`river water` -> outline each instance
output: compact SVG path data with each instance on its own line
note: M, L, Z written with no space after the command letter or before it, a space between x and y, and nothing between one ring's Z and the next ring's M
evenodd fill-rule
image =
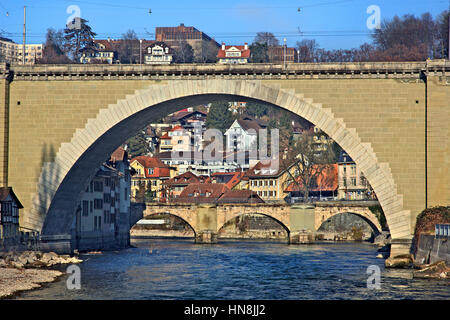
M57 282L46 285L40 289L20 294L16 299L281 299L440 299L450 299L450 283L445 280L426 280L412 279L411 270L384 269L384 259L376 259L377 247L367 243L348 243L304 245L289 245L280 242L246 241L223 240L217 245L194 245L192 239L143 239L131 241L134 247L115 252L105 252L100 255L82 255L83 263L79 265L81 269L81 290L68 290L66 284L66 276ZM376 265L381 269L380 289L367 289L368 276L367 268L372 265Z

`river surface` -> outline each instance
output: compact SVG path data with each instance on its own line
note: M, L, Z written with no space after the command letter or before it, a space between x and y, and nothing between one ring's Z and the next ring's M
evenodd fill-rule
M281 299L446 299L450 299L450 289L449 282L445 280L426 280L412 279L411 270L384 269L384 259L376 259L377 247L367 243L351 243L300 245L289 245L279 242L238 241L224 240L214 245L195 245L191 239L144 239L131 241L134 247L114 252L105 252L100 255L80 255L84 262L79 265L81 269L81 290L68 290L66 284L67 276L40 289L20 294L16 299ZM372 265L378 266L381 270L380 289L367 289L368 276L367 268Z

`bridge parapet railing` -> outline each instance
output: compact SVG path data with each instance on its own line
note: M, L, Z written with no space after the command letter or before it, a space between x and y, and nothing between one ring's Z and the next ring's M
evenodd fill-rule
M13 71L15 77L23 78L39 78L43 76L62 77L72 76L76 77L84 75L101 77L127 76L133 77L140 76L184 76L191 77L195 75L202 77L206 75L213 75L220 76L231 75L250 76L259 75L276 77L281 74L287 74L299 76L320 75L334 77L339 74L356 76L361 75L373 75L377 78L381 75L397 77L417 77L422 71L443 72L450 72L450 61L441 59L413 62L346 62L324 63L290 63L286 65L265 63L253 63L237 65L218 64L216 63L194 64L149 65L127 64L97 65L72 64L48 65L41 64L31 65L22 65L14 64L10 65L0 64L0 74L8 74L9 70Z

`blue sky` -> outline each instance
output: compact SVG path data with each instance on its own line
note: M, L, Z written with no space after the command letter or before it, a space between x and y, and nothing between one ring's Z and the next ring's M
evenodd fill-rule
M140 38L154 39L155 26L176 26L183 22L186 26L193 26L214 38L220 43L234 44L251 43L257 31L273 32L281 41L285 37L289 46L294 46L297 41L304 39L316 39L319 45L328 49L349 48L356 47L365 42L370 42L369 32L366 23L369 15L366 11L369 5L379 5L382 19L389 19L396 15L401 16L408 13L418 15L429 11L434 17L449 7L449 0L294 0L285 0L271 1L263 0L237 1L233 0L221 1L204 0L198 1L189 1L173 0L169 1L105 0L35 0L31 1L13 0L0 0L0 34L18 42L22 42L23 16L23 6L27 5L27 43L35 43L44 42L47 28L63 29L70 14L66 12L69 6L75 5L80 8L82 18L87 19L94 31L98 34L97 38L118 38L129 29L134 29Z

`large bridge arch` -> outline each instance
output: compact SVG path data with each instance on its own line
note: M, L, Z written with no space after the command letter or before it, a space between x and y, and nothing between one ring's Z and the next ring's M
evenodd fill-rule
M95 117L88 119L84 127L76 130L70 142L62 143L53 160L43 164L32 206L28 214L33 215L38 227L42 227L42 233L46 235L68 234L71 226L74 208L81 190L94 174L96 169L119 144L134 133L137 129L162 116L175 111L183 104L199 104L229 98L253 100L277 106L290 111L304 118L320 128L341 146L353 159L360 168L376 193L384 212L393 238L407 238L411 237L410 215L408 210L404 210L402 195L398 194L389 164L379 162L370 144L362 142L356 129L348 128L343 120L335 117L331 110L300 95L296 94L294 90L286 90L276 86L265 84L258 80L236 80L212 79L210 80L174 80L167 83L151 85L99 111Z
M379 222L373 214L365 212L360 210L345 209L343 210L338 210L327 213L323 213L319 212L316 213L315 224L315 231L318 231L323 224L325 222L331 218L337 215L347 213L359 216L365 221L367 222L374 232L379 234L382 233L382 228Z

